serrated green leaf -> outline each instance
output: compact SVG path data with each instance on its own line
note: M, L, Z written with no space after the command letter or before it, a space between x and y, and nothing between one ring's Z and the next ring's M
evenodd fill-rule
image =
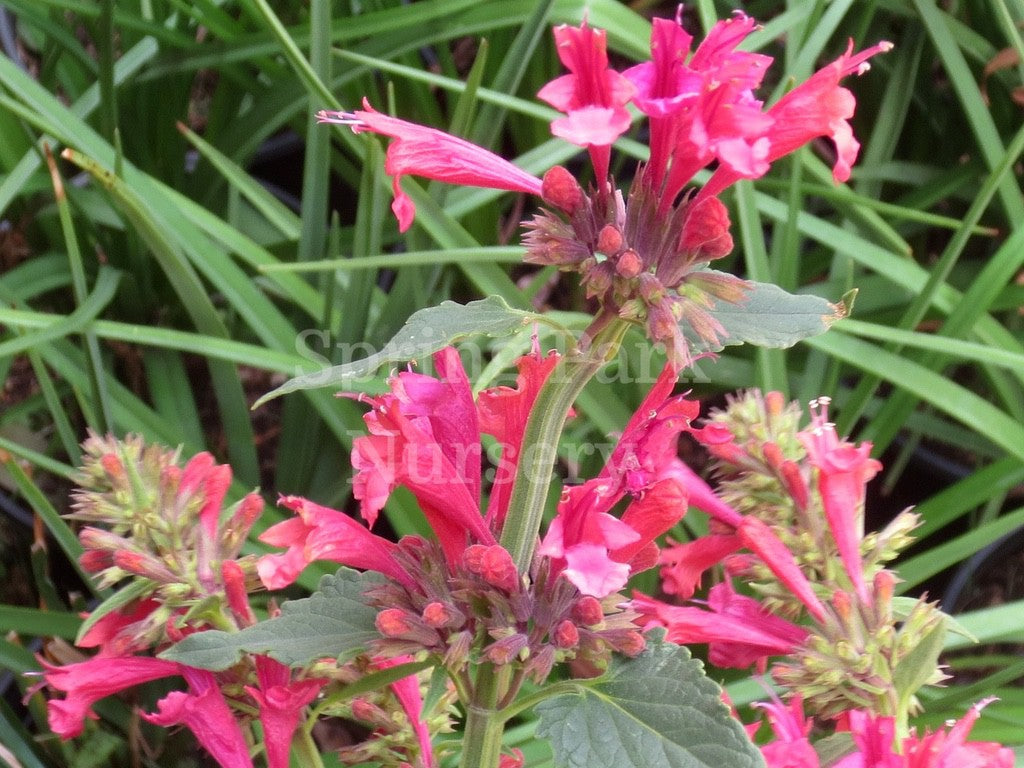
M607 674L595 682L579 682L575 693L561 694L540 703L536 708L540 721L536 734L551 740L556 767L567 768L745 768L765 765L761 755L721 700L721 688L704 674L702 662L692 659L687 648L663 641L663 633L649 634L647 651L632 660L616 658Z
M383 366L424 357L454 343L479 335L494 337L509 335L539 321L552 326L552 321L539 314L513 308L499 296L491 296L462 305L448 300L437 306L422 309L411 315L397 333L380 351L365 358L294 378L259 399L254 407L286 393L306 389L334 387L343 389L360 380L368 378Z
M336 574L323 577L316 592L307 598L286 602L282 607L282 615L235 633L208 631L193 634L161 654L163 658L206 669L221 670L233 665L243 653L266 654L289 666L305 664L319 658L334 657L344 660L366 650L367 644L379 635L374 624L377 611L363 603L362 595L370 587L380 581L379 574L362 573L343 567Z
M834 304L822 298L809 294L791 294L772 284L748 281L750 286L745 301L737 304L718 299L708 313L723 326L727 335L721 339L723 345L751 344L759 347L778 348L789 347L806 338L824 333L835 322L848 314L847 296L841 304Z

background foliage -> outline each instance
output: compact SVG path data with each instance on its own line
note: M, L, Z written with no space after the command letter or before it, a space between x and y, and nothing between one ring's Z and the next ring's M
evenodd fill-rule
M14 765L187 764L117 700L105 704L102 725L66 746L48 736L40 697L19 704L38 649L71 660L78 615L96 597L75 572L76 538L61 518L85 430L135 432L190 453L209 449L234 467L236 493L258 486L341 506L348 502L347 451L363 409L322 389L297 392L250 413L251 402L287 378L378 349L418 308L495 293L513 307L570 313L584 308L583 299L552 270L521 267L516 224L532 205L499 193L406 183L418 205L417 225L404 237L396 233L379 142L313 124L314 109L357 106L364 94L379 108L447 129L501 151L535 173L572 160L575 148L551 138L546 123L555 115L532 97L559 69L548 28L583 18L605 29L621 65L646 55L650 13L674 14L671 3L561 0L309 0L4 0L0 43L0 252L0 494L3 576L0 613L0 760ZM927 701L927 722L940 722L985 695L1000 695L975 728L974 738L1022 743L1024 622L1021 489L1024 482L1024 198L1021 193L1024 1L1018 0L852 0L730 3L696 0L684 13L695 35L736 6L764 22L751 44L777 57L765 98L770 100L841 51L851 36L858 48L888 38L897 46L850 86L858 95L862 156L849 186L832 185L825 147L802 151L755 184L743 183L727 194L738 245L726 268L833 300L858 287L854 317L790 351L728 347L717 361L700 361L692 383L696 394L711 402L737 387L777 389L802 400L830 393L841 432L872 441L887 465L870 511L873 526L910 503L924 516L923 541L900 568L905 593L943 596L981 645L950 635L952 684ZM620 430L657 368L638 346L584 393L566 444L567 472L593 469L578 447ZM408 498L398 495L387 508L387 524L400 535L421 525ZM527 717L511 734L534 766L550 759ZM505 344L484 352L482 387L498 375L517 350ZM756 683L732 680L729 690L740 704L763 695ZM620 142L621 150L641 158L643 135ZM632 172L632 159L615 170L621 181Z

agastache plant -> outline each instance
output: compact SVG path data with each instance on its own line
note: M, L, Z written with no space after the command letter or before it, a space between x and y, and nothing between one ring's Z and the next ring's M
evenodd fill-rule
M733 250L728 211L718 195L738 180L762 177L774 161L819 137L831 141L835 181L847 181L859 148L849 124L856 102L840 80L863 72L888 43L845 52L768 108L756 96L772 58L739 49L756 22L737 12L695 46L679 19L653 21L650 61L619 71L610 66L604 31L584 24L554 30L557 53L567 71L537 94L560 113L550 131L590 156L585 180L560 165L537 177L478 145L373 109L318 113L319 120L390 139L385 158L400 232L412 227L417 211L401 180L409 176L530 195L541 204L524 226L525 262L576 274L595 312L564 354L544 351L536 334L532 351L516 359L516 384L475 391L452 342L485 320L493 336L551 321L492 300L420 310L399 335L412 340L438 318L459 331L427 343L436 376L409 369L393 372L383 393L363 394L365 432L352 442L353 494L361 520L295 494L279 498L288 515L257 537L272 553L258 556L242 548L263 507L255 492L225 510L232 473L204 453L180 465L177 454L131 439L91 438L74 517L85 521L82 565L105 585L129 584L91 614L78 645L101 649L95 657L62 667L45 662L44 684L65 696L50 699L51 726L63 738L77 736L99 698L159 678L182 677L188 688L167 694L144 719L159 726L185 725L222 767L323 765L311 729L323 717L362 723L367 738L335 754L341 762L429 768L456 750L464 768L522 766L523 754L502 747L507 722L532 709L539 718L537 735L550 739L557 764L843 768L1009 766L1006 749L965 739L984 702L949 729L920 735L908 724L921 687L943 679L936 661L948 621L933 603L897 601L892 561L909 542L916 518L906 512L877 534L863 532L865 485L881 468L867 445L844 442L828 421L826 398L818 401L809 427L778 395L749 393L701 423L699 403L674 392L681 370L726 343L791 343L824 329L848 309L707 268ZM613 358L631 326L665 351L666 364L596 475L550 494L560 435L583 386ZM757 749L715 686L680 643L707 644L712 665L756 668L772 691L764 708L774 737ZM432 534L394 539L371 529L398 488L412 495ZM646 121L650 152L623 191L610 175L612 148L640 115ZM767 296L814 319L803 327L763 335L731 325L728 316L758 311ZM314 561L343 566L307 599L253 606L250 596L291 586ZM680 460L677 443L686 432L717 460L714 488ZM691 506L710 516L709 535L660 547ZM659 567L660 595L629 594L631 576ZM849 734L844 748L823 762L811 739L825 733ZM356 362L329 381L344 387L372 364ZM710 571L716 579L702 600L694 596ZM300 376L286 390L325 384ZM698 172L714 166L704 186L693 187ZM494 462L492 482L485 482L484 457ZM434 736L461 729L459 740Z

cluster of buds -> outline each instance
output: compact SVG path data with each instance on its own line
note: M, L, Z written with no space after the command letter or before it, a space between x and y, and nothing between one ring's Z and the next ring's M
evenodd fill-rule
M255 492L225 510L223 504L233 473L204 452L181 465L178 452L145 443L135 435L125 439L91 436L86 443L72 517L90 523L81 532L83 566L104 586L121 585L124 589L89 619L88 631L76 642L82 648L98 648L98 654L79 662L58 667L41 658L45 686L65 697L49 699L49 726L64 739L80 735L96 701L125 689L167 677L184 677L188 690L168 693L144 719L162 727L185 725L223 768L252 768L250 728L259 720L269 768L288 768L292 741L306 707L321 698L316 715L347 717L370 730L367 739L342 749L342 758L357 762L373 759L384 766L435 767L429 734L451 730L453 690L441 691L426 712L419 677L411 674L352 698L344 692L366 675L409 661L410 657L386 658L363 656L342 665L328 658L294 670L265 655L246 653L232 666L216 672L145 654L160 651L187 635L214 629L237 632L257 622L248 594L264 588L257 575L257 558L239 553L264 504Z
M655 622L669 626L669 636L687 642L712 642L712 662L730 666L767 665L768 657L783 657L771 670L776 681L801 697L804 707L819 717L830 719L855 708L903 718L915 707L914 691L922 685L940 682L944 677L934 658L923 660L913 653L934 632L945 632L944 616L935 605L921 600L903 612L894 607L895 574L884 566L909 544L917 517L903 511L881 532L864 536L864 489L881 465L869 456L871 444L854 445L839 439L828 419L828 399L813 401L811 426L800 429L800 408L785 402L780 394L750 391L730 401L726 409L712 414L704 427L692 431L715 458L720 500L733 516L713 521L713 535L665 550L662 559L666 591L689 598L702 569L711 564L709 553L722 561L727 579L749 584L756 598L733 593L729 580L713 588L707 608L675 606L644 599L634 603ZM753 632L744 638L724 627L730 619L742 619ZM932 665L909 675L900 665ZM913 690L901 690L901 681L913 681Z
M610 194L605 185L586 193L567 170L557 165L543 176L542 199L556 210L544 209L527 222L525 262L557 266L560 270L578 272L587 297L597 299L603 310L644 325L650 338L665 345L672 358L685 365L691 343L718 344L725 331L708 311L716 298L735 303L743 300L747 284L737 277L704 269L710 261L729 254L733 246L726 207L714 196L697 201L689 194L680 202L662 206L642 168L636 177L627 202L617 190ZM687 341L678 330L682 321L698 338Z
M431 695L426 695L432 678L429 670L407 676L389 685L361 692L354 696L332 695L359 684L366 677L410 661L412 657L398 657L390 659L361 655L341 665L328 660L315 663L309 673L330 680L324 691L323 701L318 705L317 714L326 725L334 717L355 725L357 730L365 729L369 735L356 740L346 733L342 738L332 738L325 727L323 742L339 742L332 746L342 765L372 763L377 765L422 768L435 765L434 758L443 753L443 749L433 750L430 744L430 735L453 732L457 713L454 706L456 695L453 687L449 685Z
M216 464L210 453L200 453L180 467L178 452L145 443L135 435L121 440L93 435L83 444L83 465L79 473L71 518L87 523L78 534L84 549L80 562L85 570L95 575L100 586L105 588L132 577L139 602L153 608L139 622L123 628L121 639L141 649L157 643L170 617L190 626L243 627L256 622L247 595L261 588L256 571L256 556L239 554L252 526L263 510L262 496L252 492L225 510L224 499L233 477L229 466Z
M634 622L638 614L622 607L623 597L615 593L602 599L582 594L570 581L550 574L550 560L538 557L528 580L520 577L507 551L498 545L471 545L465 550L458 566L450 572L437 545L412 535L401 540L393 556L412 577L412 586L390 580L365 592L366 603L380 609L375 623L381 636L373 644L373 651L380 656L428 655L441 660L452 675L462 675L468 663L484 661L500 666L510 665L522 676L543 684L555 664L573 660L578 670L598 671L606 667L614 650L633 657L644 649L644 639Z

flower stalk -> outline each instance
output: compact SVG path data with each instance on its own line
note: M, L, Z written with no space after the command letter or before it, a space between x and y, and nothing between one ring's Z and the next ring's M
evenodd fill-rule
M498 704L503 692L503 681L507 667L500 672L493 664L486 663L481 665L478 671L472 697L467 705L467 714L463 736L463 747L460 768L498 768L500 762L505 719L499 715Z
M501 545L510 553L519 573L524 575L529 569L536 545L557 453L557 447L570 407L590 379L617 353L623 336L629 325L626 321L616 318L601 327L591 338L586 349L567 356L560 362L539 393L527 423L522 444L530 448L520 460L500 541Z

